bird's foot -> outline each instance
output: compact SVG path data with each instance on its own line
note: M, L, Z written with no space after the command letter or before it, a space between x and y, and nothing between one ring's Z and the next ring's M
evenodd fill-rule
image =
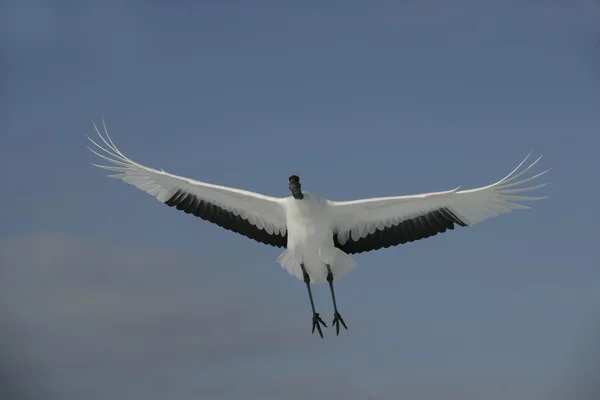
M323 338L323 335L322 330L320 324L321 324L325 327L327 327L326 323L321 319L318 313L313 313L312 326L312 332L314 335L315 327L318 331L319 335Z
M344 321L339 312L335 311L333 320L332 325L336 327L336 335L339 335L340 327L340 322L347 331L348 329Z

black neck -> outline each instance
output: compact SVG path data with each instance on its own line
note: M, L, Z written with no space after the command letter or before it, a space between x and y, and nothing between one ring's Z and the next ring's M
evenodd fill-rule
M292 194L294 198L298 200L301 200L305 197L300 189L292 189Z

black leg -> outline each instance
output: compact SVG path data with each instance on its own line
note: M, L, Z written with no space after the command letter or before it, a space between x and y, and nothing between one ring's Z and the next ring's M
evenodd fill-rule
M319 316L315 309L312 293L310 285L310 277L307 272L303 264L301 264L301 267L303 274L304 281L307 287L308 292L312 310L313 314L313 318L312 333L314 333L316 327L319 334L323 339L323 335L320 324L326 327L327 326L323 320Z
M348 329L343 319L339 313L337 307L335 295L333 285L333 279L334 281L333 275L331 269L329 265L327 265L328 274L327 276L327 280L329 284L330 289L333 302L334 310L334 319L332 325L335 325L336 329L336 335L339 335L340 322L346 330Z

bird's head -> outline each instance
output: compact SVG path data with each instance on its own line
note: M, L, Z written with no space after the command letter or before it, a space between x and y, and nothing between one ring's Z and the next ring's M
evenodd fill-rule
M304 196L301 190L300 178L296 175L293 175L289 177L289 188L292 193L293 197L296 199L303 199Z

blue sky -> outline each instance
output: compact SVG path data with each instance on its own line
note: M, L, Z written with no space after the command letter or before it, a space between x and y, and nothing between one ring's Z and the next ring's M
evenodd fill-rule
M15 377L38 383L39 393L78 398L262 399L269 398L389 399L404 398L539 398L594 389L582 381L598 361L600 278L594 246L598 241L596 212L600 115L600 4L593 1L446 1L396 2L172 2L4 2L0 9L0 47L3 61L0 76L0 176L4 186L0 216L3 327L15 334L3 343L15 364L4 365ZM93 123L104 119L119 149L136 161L191 178L286 197L288 175L299 174L306 190L337 200L476 187L494 182L512 170L532 148L544 156L537 171L553 167L540 194L551 196L528 211L518 211L477 225L404 246L354 257L360 266L336 285L339 307L350 329L336 337L329 328L323 340L310 334L310 310L303 283L287 275L274 261L280 252L171 209L89 165L98 160L84 148ZM317 307L329 325L332 313L327 286L315 287Z

